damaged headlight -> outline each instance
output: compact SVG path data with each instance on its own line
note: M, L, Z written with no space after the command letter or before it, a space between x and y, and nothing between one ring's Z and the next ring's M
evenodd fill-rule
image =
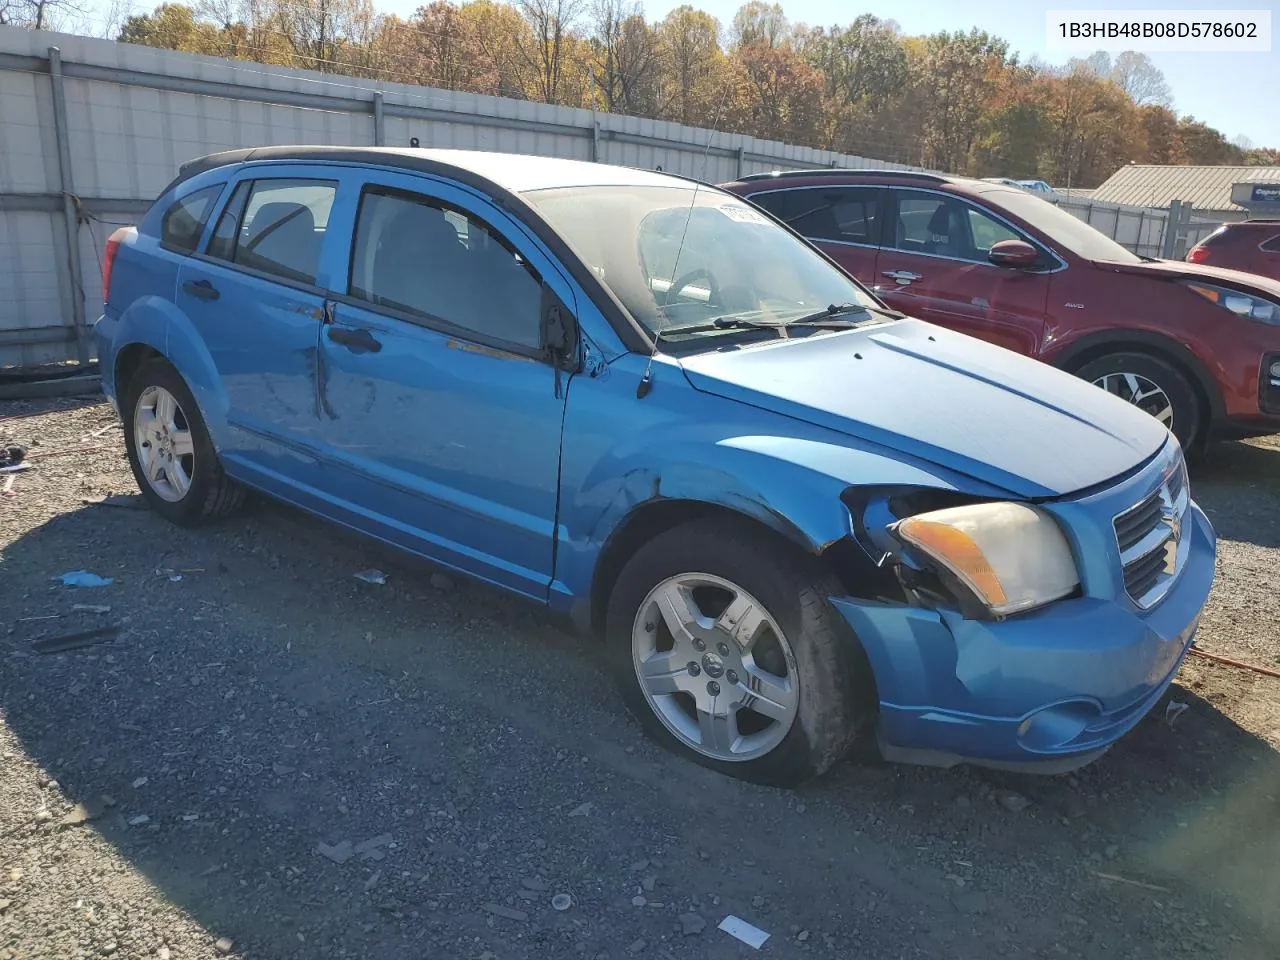
M1028 505L1009 502L995 502L948 508L920 514L901 520L890 528L895 537L932 559L966 586L994 616L1004 616L1033 609L1073 593L1080 581L1069 544L1051 515Z

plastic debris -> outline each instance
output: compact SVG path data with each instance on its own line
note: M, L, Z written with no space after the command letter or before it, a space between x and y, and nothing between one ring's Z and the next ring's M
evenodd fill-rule
M590 815L594 808L594 804L589 801L581 804L569 812L568 817L581 817Z
M21 444L11 444L0 449L0 468L14 468L25 469L25 467L18 468L18 465L22 463L27 453L27 448Z
M81 648L103 642L114 637L119 631L120 627L115 625L41 639L32 643L32 647L37 653L46 654L62 652Z
M105 804L100 800L88 800L78 804L58 822L64 826L75 826L99 818L105 810Z
M523 921L527 920L528 916L526 912L503 906L503 905L492 903L486 903L482 905L481 909L491 914L515 921Z
M559 893L554 896L551 901L551 906L557 911L563 912L569 909L572 905L572 899L569 894Z
M104 587L114 583L113 578L104 578L85 570L66 572L57 578L65 586L92 587Z
M378 585L384 585L386 582L386 576L382 571L375 569L369 569L354 574L355 578L367 583Z
M322 842L317 845L316 852L337 864L343 864L354 856L353 844L348 840L344 840L334 845L329 845Z
M770 936L770 934L733 915L727 915L717 928L751 947L758 950Z
M1165 713L1165 721L1172 727L1179 716L1189 709L1189 705L1185 703L1177 701L1170 701L1167 705Z
M110 612L112 608L108 605L80 604L73 604L71 610L99 614L105 614Z

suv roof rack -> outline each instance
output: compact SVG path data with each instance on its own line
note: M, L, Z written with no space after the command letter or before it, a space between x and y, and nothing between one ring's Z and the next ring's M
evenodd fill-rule
M947 178L941 175L917 171L906 171L874 168L870 169L842 168L819 168L782 171L778 170L762 173L750 174L739 178L739 182L749 182L789 176L816 177L857 175L862 176L878 176L921 180L934 183L947 182Z

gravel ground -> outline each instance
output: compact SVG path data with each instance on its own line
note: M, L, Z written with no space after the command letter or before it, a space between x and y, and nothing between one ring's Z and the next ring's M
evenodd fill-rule
M525 606L269 503L217 528L183 532L141 508L111 408L98 402L0 404L0 440L39 440L0 511L0 960L97 957L396 958L738 958L755 952L716 928L731 913L770 933L760 955L824 958L1268 958L1280 956L1280 680L1191 658L1169 698L1189 708L1170 723L1164 704L1103 760L1071 777L1039 778L849 762L798 792L741 785L679 760L644 740L613 694L597 649ZM1221 446L1192 482L1222 536L1219 577L1200 632L1204 650L1279 668L1280 442ZM66 653L40 654L33 642L99 626L119 629L110 641ZM115 581L102 589L63 587L55 577L82 568ZM375 566L388 574L382 587L357 581L352 574Z

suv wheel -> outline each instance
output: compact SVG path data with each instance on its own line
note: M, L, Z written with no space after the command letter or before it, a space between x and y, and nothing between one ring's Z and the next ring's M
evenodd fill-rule
M606 625L614 665L626 701L648 733L668 747L704 765L744 780L791 787L819 774L845 755L875 704L868 665L854 635L825 600L840 587L813 569L807 557L781 547L773 536L744 524L716 519L691 522L660 535L640 549L621 572L609 602Z
M121 407L128 419L125 435L128 458L137 483L152 508L174 523L189 525L216 520L234 511L243 503L244 489L224 474L195 400L181 376L164 360L151 360L141 365L125 389Z
M1087 362L1075 372L1078 376L1139 407L1158 419L1173 432L1185 450L1192 450L1200 437L1202 423L1201 406L1194 387L1181 371L1163 359L1144 353L1125 352L1112 354Z

